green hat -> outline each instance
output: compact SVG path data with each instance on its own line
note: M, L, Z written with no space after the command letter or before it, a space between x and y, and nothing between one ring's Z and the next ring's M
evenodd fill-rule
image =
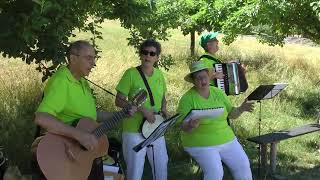
M192 83L193 83L193 81L191 75L196 72L206 69L210 69L209 68L204 62L200 61L195 61L197 62L194 62L190 65L189 70L190 68L190 73L189 73L184 77L185 81Z
M200 44L202 48L205 48L206 43L211 40L216 38L219 33L217 32L211 32L203 34L202 33L200 40L199 44Z

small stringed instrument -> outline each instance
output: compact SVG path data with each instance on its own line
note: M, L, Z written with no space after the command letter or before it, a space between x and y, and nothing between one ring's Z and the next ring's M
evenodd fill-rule
M109 144L107 138L104 134L109 130L116 126L118 122L128 114L129 107L115 113L110 121L105 121L100 124L87 118L82 118L77 125L76 128L90 132L98 139L98 147L92 151L88 151L75 140L64 136L51 133L47 133L41 140L38 146L37 151L37 159L39 166L45 177L49 180L87 180L91 170L92 164L95 159L104 155L107 153ZM140 106L146 99L147 95L146 91L142 90L133 98L132 104L136 106ZM70 154L71 151L72 157Z
M160 114L155 114L155 122L152 123L148 122L144 117L144 119L141 125L140 129L141 133L144 138L148 138L152 133L161 123L165 121L164 117Z

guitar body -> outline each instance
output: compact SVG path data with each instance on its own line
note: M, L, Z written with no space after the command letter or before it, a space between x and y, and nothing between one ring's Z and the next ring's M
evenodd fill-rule
M37 150L37 160L40 168L43 173L48 180L87 180L91 170L92 164L95 158L101 157L107 153L109 144L106 136L101 136L98 140L98 147L92 151L88 151L84 150L80 147L79 143L72 139L67 137L50 133L47 133L42 139L39 144ZM90 132L92 132L99 124L88 119L81 119L77 125L76 129L77 128ZM74 155L75 159L70 156L70 151Z

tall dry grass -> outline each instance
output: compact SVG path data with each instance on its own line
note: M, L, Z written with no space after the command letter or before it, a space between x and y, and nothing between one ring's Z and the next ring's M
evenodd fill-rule
M286 45L282 47L271 47L260 44L253 38L241 37L229 46L221 43L218 57L224 61L239 59L247 66L247 76L250 87L248 91L242 95L235 97L230 97L233 103L238 106L246 96L259 85L277 82L286 82L290 85L276 98L262 102L262 134L282 129L286 129L315 121L315 116L320 106L320 86L315 85L319 79L320 66L318 65L320 48L300 45ZM43 86L41 82L41 76L32 65L28 66L19 60L1 58L0 63L0 105L1 133L0 144L6 146L6 152L13 164L18 164L26 173L29 169L29 147L34 134L33 114L40 100ZM129 37L128 31L120 27L119 23L115 21L107 21L101 26L104 39L97 42L102 52L96 66L88 78L114 93L117 83L126 69L139 64L139 59L133 48L128 46L126 38ZM314 133L285 141L280 143L278 148L279 172L291 179L301 179L320 178L319 172L320 156L318 149L319 135ZM175 113L179 99L191 85L183 80L184 75L188 72L189 52L189 37L185 37L177 30L171 30L172 37L166 42L161 42L163 47L163 53L172 55L176 63L169 71L164 71L168 87L168 108L171 114ZM166 136L169 153L169 179L189 179L195 173L194 164L190 165L190 158L183 150L180 144L178 126L169 131ZM231 124L234 129L250 158L255 175L256 173L258 152L255 145L246 141L247 137L258 135L258 120L259 110L257 106L253 114L246 113ZM114 105L114 97L96 87L92 86L96 94L99 107L105 110L112 111L116 109ZM76 33L79 35L74 39L90 39L91 35L84 33ZM111 135L119 137L119 130L115 130ZM146 171L145 179L149 179L151 171ZM203 53L202 49L197 45L197 54Z

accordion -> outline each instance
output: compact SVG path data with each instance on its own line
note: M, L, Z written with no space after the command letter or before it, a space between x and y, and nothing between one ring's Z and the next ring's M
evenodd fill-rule
M230 63L220 63L214 64L214 69L215 67L216 72L221 72L225 75L223 79L216 79L215 83L217 87L224 91L228 95L238 95L241 93L246 91L248 87L248 85L243 68L242 68L240 63L234 62Z

